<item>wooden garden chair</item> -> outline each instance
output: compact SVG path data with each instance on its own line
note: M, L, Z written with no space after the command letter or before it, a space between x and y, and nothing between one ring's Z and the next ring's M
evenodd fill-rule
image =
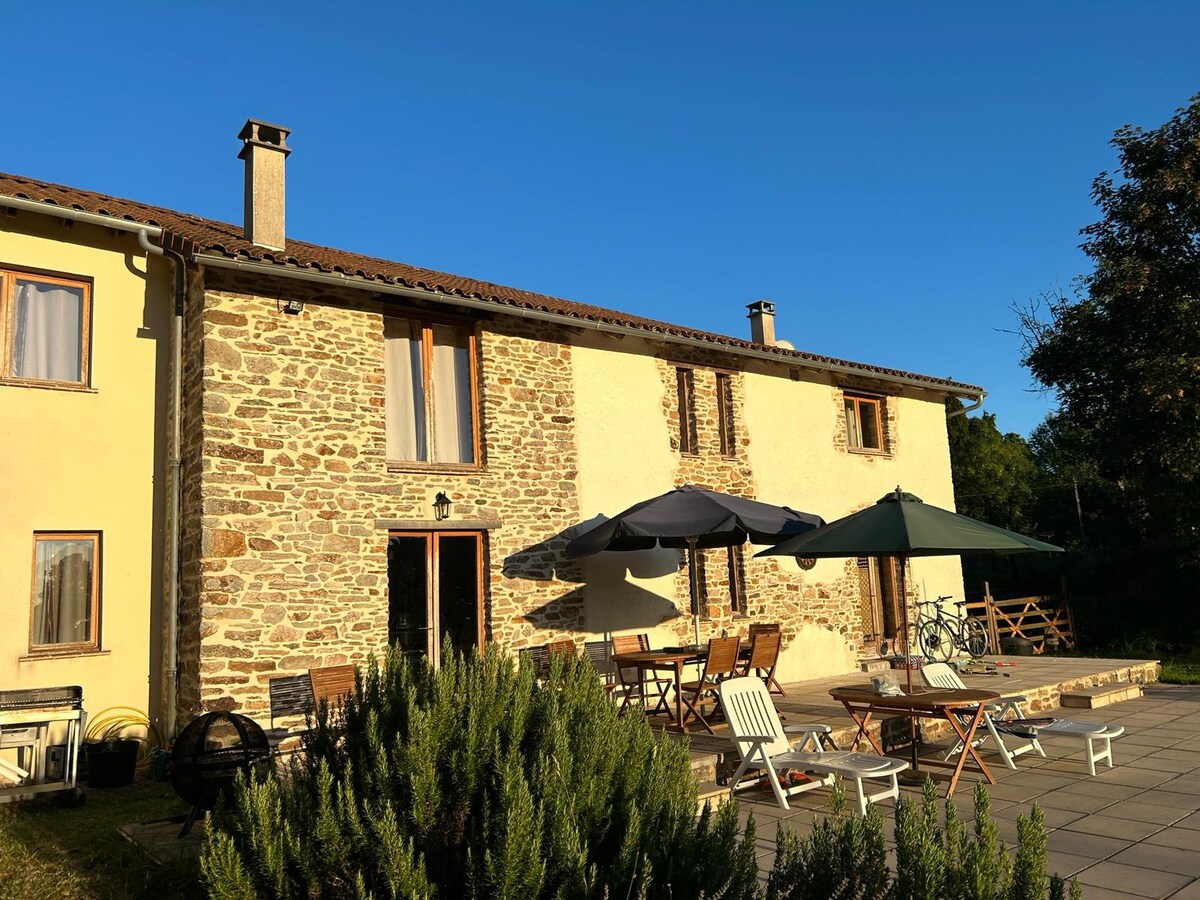
M700 680L693 682L686 682L680 685L681 698L687 709L679 725L682 730L689 719L693 717L699 720L710 734L716 734L702 713L704 698L712 698L715 708L717 704L717 689L721 681L737 675L738 659L741 637L712 638L709 642L707 655Z
M750 654L740 675L749 675L753 673L762 679L770 691L783 697L787 695L774 676L781 645L781 633L777 631L773 632L760 632L752 636Z
M652 677L643 679L639 669L631 667L622 668L614 663L618 686L616 690L624 696L618 710L623 713L632 702L641 702L648 716L668 710L668 692L673 684L673 680ZM649 636L644 633L633 635L614 635L611 639L611 655L615 657L622 654L650 651ZM647 699L652 699L655 705L651 709Z

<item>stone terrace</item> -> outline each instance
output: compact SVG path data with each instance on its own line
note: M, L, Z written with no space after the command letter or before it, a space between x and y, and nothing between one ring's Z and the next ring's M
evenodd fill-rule
M1048 837L1048 871L1064 877L1077 877L1087 900L1140 897L1200 898L1200 704L1200 686L1149 685L1143 697L1094 710L1070 710L1072 720L1123 724L1127 733L1113 742L1115 768L1099 768L1095 779L1088 776L1080 741L1060 738L1045 739L1046 760L1029 753L1019 758L1017 771L1007 770L993 752L984 756L999 783L990 788L993 816L998 822L1000 836L1011 849L1016 846L1018 816L1027 814L1034 801L1043 810ZM828 791L813 791L791 799L791 811L780 810L765 789L739 793L742 816L755 815L760 867L765 874L773 863L776 826L781 822L798 833L809 833L814 815L824 812ZM893 800L883 804L890 865L894 867ZM960 814L969 814L971 785L964 779L955 795ZM902 786L901 790L916 796L919 789Z

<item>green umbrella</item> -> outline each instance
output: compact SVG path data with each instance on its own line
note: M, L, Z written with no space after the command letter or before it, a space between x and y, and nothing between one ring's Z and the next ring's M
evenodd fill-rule
M1063 552L1062 548L925 503L919 498L898 488L879 499L875 505L801 535L787 539L755 555L789 555L805 558L853 557L889 557L896 560L899 578L907 689L912 692L912 674L907 664L910 653L904 566L910 557L960 555L1009 554L1040 552ZM916 749L914 740L913 764L916 769Z

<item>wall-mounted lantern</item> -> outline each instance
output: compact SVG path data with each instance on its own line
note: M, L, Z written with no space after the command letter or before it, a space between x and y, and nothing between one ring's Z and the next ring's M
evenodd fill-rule
M433 505L435 513L436 520L441 521L449 518L451 509L451 502L447 495L443 490L436 494Z
M303 300L295 299L283 300L277 300L277 308L283 313L289 315L299 315L303 310L305 305Z

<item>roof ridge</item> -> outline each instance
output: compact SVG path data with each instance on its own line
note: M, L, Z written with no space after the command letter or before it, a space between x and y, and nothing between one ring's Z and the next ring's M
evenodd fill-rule
M677 337L711 345L715 349L764 351L782 362L809 363L857 371L868 377L874 375L900 379L914 384L945 388L970 395L983 393L980 387L947 379L750 341L732 336L690 328L655 319L473 278L289 238L285 250L273 251L250 243L237 225L85 189L81 189L16 174L0 173L0 199L5 194L36 202L155 226L176 234L208 252L263 263L341 273L417 289L482 300L503 307L532 309L571 319L591 321Z

